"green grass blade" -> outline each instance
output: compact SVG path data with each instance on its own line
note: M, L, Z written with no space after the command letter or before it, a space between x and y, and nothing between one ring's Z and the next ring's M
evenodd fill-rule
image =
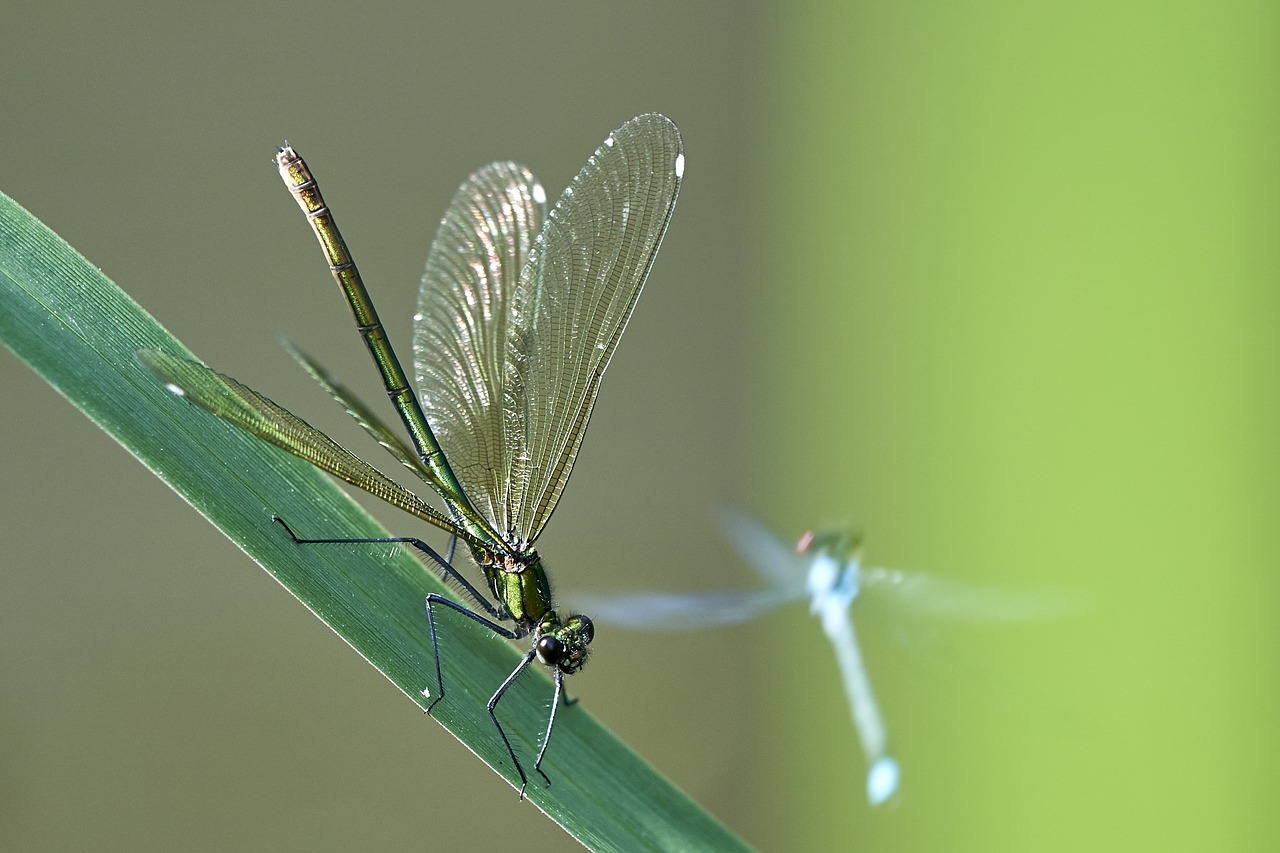
M420 707L428 703L421 693L434 678L424 605L426 593L443 589L419 562L396 546L298 546L271 520L274 514L288 520L301 535L368 537L387 534L323 474L167 392L135 358L135 351L151 347L192 358L157 322L67 244L9 198L0 193L0 340L221 530ZM578 706L561 709L543 768L554 783L545 788L532 772L528 799L587 846L597 850L746 850L745 845ZM519 652L463 619L445 615L439 622L447 694L433 717L514 786L515 773L484 709L490 694L518 662ZM530 672L536 688L512 691L499 707L505 727L530 773L552 688L544 674Z

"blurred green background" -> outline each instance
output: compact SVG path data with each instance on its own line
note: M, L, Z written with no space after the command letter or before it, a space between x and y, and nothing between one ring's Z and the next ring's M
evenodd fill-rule
M876 812L863 803L863 763L825 640L801 607L749 628L664 639L601 630L595 662L572 686L596 715L742 836L764 850L1276 850L1278 473L1277 42L1280 9L1273 4L467 4L52 4L11 8L0 33L0 186L78 248L211 364L250 383L362 450L362 436L275 344L284 333L376 402L375 377L305 224L269 161L286 136L312 164L397 343L407 348L417 282L435 224L458 181L483 162L508 157L527 162L554 193L612 128L641 111L665 111L684 131L689 169L672 227L603 391L572 482L541 545L560 590L709 589L752 583L714 525L714 506L745 507L788 539L810 525L854 523L867 532L871 561L977 584L1059 591L1091 602L1079 615L1030 627L912 630L904 649L888 621L865 614L865 649L905 774L901 797ZM0 576L0 828L5 849L572 849L573 842L441 730L158 481L6 352L0 355L4 568ZM390 527L409 532L407 518L378 509Z

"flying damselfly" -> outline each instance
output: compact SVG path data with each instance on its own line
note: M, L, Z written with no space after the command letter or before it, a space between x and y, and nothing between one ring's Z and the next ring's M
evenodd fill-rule
M550 784L541 769L566 676L583 668L595 628L585 615L558 615L535 543L554 510L570 475L599 390L599 384L640 294L672 215L683 175L684 157L679 130L664 116L646 113L623 124L594 152L548 214L545 191L526 167L498 161L475 172L459 187L442 219L427 260L414 327L415 396L310 170L288 144L275 157L281 176L310 222L406 430L410 444L300 353L294 353L311 375L392 455L433 489L446 507L442 513L289 412L246 386L194 362L149 349L138 357L174 392L265 441L440 528L465 543L483 575L487 597L424 541L411 537L371 540L303 539L281 522L297 543L400 542L426 553L474 609L442 595L428 594L426 608L436 666L436 691L427 712L445 696L436 629L437 607L448 608L511 640L531 638L530 650L488 701L488 713L520 778L522 798L529 780L495 711L505 692L534 659L551 669L555 692L534 768Z
M729 540L768 585L760 589L680 594L641 593L610 596L573 595L574 604L592 612L601 624L636 630L691 630L743 623L805 598L834 649L854 723L868 766L865 794L872 805L882 804L897 792L901 775L899 761L889 752L887 730L867 673L852 620L854 603L881 598L873 607L908 609L927 614L981 620L1022 621L1048 615L1058 609L1054 602L1035 594L971 587L920 574L862 565L860 536L844 530L804 534L794 549L752 519L738 512L723 512L721 517Z

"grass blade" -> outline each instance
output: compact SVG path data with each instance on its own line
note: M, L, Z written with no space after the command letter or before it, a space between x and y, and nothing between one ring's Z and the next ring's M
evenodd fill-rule
M388 534L323 474L168 393L135 359L137 349L154 348L194 357L149 315L64 241L9 198L0 193L0 341L206 517L421 708L427 704L421 692L434 678L424 605L426 593L445 590L421 564L398 547L299 547L272 520L273 514L289 520L302 535L315 535L312 525L322 519L324 536L372 537ZM594 850L746 850L748 846L659 774L578 706L561 710L543 768L554 782L549 788L531 782L528 799L585 845ZM517 661L520 653L465 620L445 617L439 621L447 694L432 716L515 788L514 773L483 706ZM551 682L539 672L523 677L542 679L538 689L515 691L502 701L501 716L516 748L531 766L544 725Z

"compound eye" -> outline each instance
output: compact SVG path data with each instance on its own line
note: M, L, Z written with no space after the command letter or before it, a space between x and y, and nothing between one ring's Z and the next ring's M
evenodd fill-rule
M590 644L594 637L594 626L591 620L585 616L580 615L573 618L578 626L578 631L584 645Z
M558 664L563 653L563 647L560 641L554 636L544 636L539 639L535 646L536 655L540 663L549 666L554 666Z

